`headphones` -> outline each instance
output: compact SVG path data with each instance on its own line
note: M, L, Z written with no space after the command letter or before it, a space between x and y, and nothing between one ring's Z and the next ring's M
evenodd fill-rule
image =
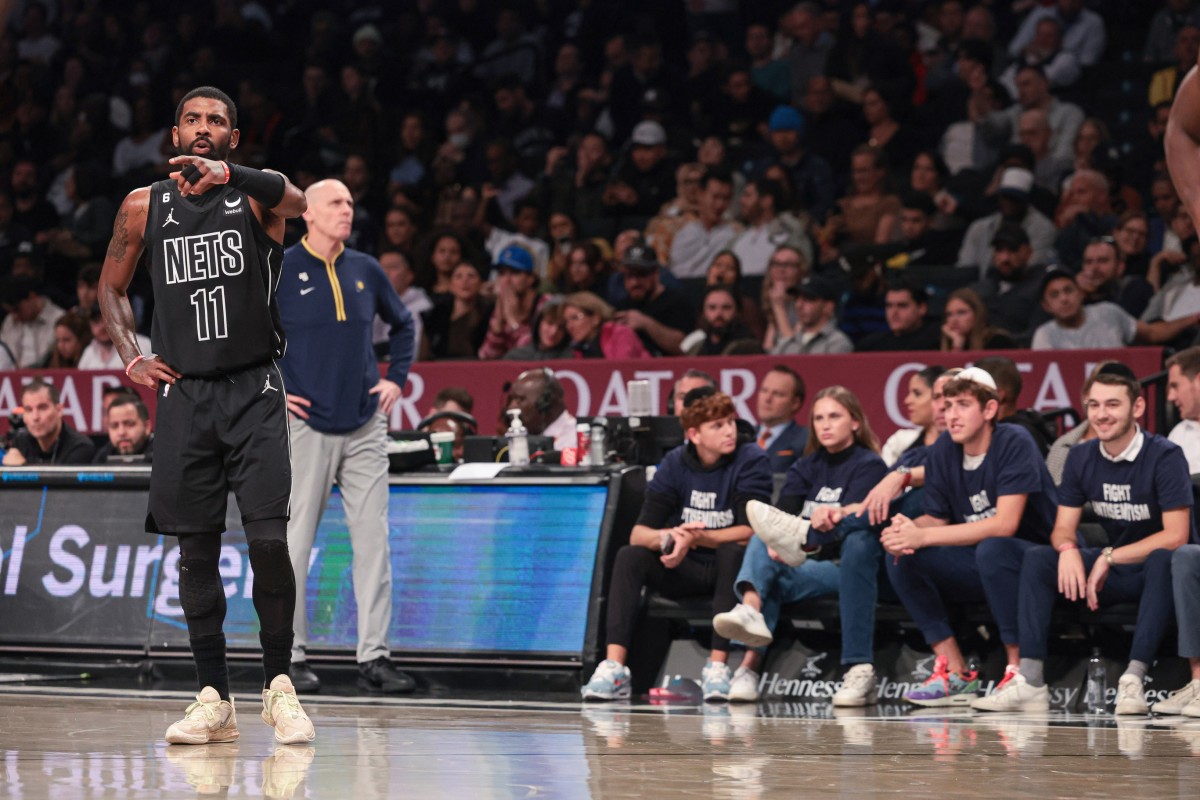
M562 392L561 385L552 369L542 366L537 368L531 369L521 374L540 372L543 378L543 389L535 402L535 408L542 416L546 416L552 408L556 400L556 396Z
M445 419L453 420L464 426L464 435L477 435L478 424L475 418L469 414L448 410L435 413L421 420L416 427L416 431L426 431L436 422Z

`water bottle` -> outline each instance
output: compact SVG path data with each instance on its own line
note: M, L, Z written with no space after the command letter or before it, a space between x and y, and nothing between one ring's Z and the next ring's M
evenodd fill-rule
M1106 668L1099 648L1095 648L1088 663L1085 702L1087 714L1103 714L1106 710Z
M507 411L511 418L510 426L507 431L509 463L514 466L525 466L530 464L530 457L527 430L521 421L519 409L514 408Z

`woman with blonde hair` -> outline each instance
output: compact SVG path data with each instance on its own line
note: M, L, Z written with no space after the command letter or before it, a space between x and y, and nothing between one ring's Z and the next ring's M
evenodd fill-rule
M979 296L971 288L959 288L949 295L944 309L941 343L941 350L945 352L1008 349L1017 348L1017 343L1008 331L987 326L987 310Z
M878 577L883 553L878 536L864 517L857 516L862 501L888 471L878 453L880 443L871 428L858 398L846 387L834 385L818 391L811 406L809 439L804 456L788 470L777 508L758 501L747 502L747 516L757 535L750 542L734 588L741 602L730 611L714 617L714 628L720 636L763 648L773 640L773 630L783 605L821 596L838 594L843 631L841 662L846 669L842 688L833 696L833 706L851 707L871 705L877 701L876 674L872 663ZM778 553L760 538L770 528L793 528L798 525L808 527L806 546ZM757 685L756 669L763 659L760 652L748 651L733 681L734 689ZM730 700L757 700L757 690L752 695L731 691ZM817 554L805 551L816 544L822 547ZM739 680L745 670L750 676ZM840 554L840 564L832 559Z
M566 297L563 302L563 320L576 358L647 358L651 356L634 330L613 320L614 308L592 292L576 292Z

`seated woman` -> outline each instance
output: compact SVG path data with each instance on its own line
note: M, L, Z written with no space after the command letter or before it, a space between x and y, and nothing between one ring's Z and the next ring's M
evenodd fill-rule
M746 504L753 500L768 502L773 488L768 457L754 442L738 438L736 410L730 397L707 386L691 390L685 397L681 420L687 442L666 455L647 488L644 505L627 544L618 551L611 579L606 621L607 655L582 690L584 700L610 700L630 697L631 671L625 666L644 588L671 598L699 594L712 595L714 613L725 612L735 604L733 585L751 533L745 514ZM726 663L730 642L714 633L710 658L701 675L704 700L729 700L731 679Z
M486 335L491 310L481 292L482 276L473 263L463 261L454 266L450 276L448 294L434 296L434 307L425 314L425 352L422 358L447 359L475 359Z
M768 547L758 535L751 539L734 588L741 601L732 611L714 616L714 631L724 638L758 648L770 644L782 605L834 593L839 597L843 636L841 663L847 668L842 688L833 697L834 706L862 706L876 703L877 689L873 658L876 600L883 553L877 533L856 512L869 491L887 471L878 453L879 446L856 396L843 386L831 386L820 391L813 400L807 455L789 468L777 509L793 521L797 515L809 525L808 544L821 538L830 543L840 541L840 564L827 557L807 559L803 550L781 554ZM756 701L761 653L748 651L732 682L731 700ZM751 508L771 509L765 504L754 503Z
M909 420L915 427L899 429L886 441L881 450L881 457L889 468L896 464L903 454L910 450L924 447L934 442L941 431L935 426L935 415L933 399L933 387L936 380L946 369L935 364L911 375L909 382L909 387L904 402Z
M504 356L505 360L542 361L548 359L573 358L573 351L567 336L563 316L563 306L561 300L551 299L544 303L535 316L533 323L533 339L530 343L513 348Z
M952 292L946 302L943 318L941 350L954 352L1005 349L1013 349L1018 347L1016 340L1005 330L988 326L987 308L974 290L963 287Z
M614 312L612 306L591 292L576 292L566 297L563 303L563 318L575 358L649 358L650 355L633 329L612 320Z
M714 257L708 268L705 278L706 287L721 285L731 286L739 289L739 310L742 323L754 333L755 337L761 340L765 333L766 325L760 306L750 297L744 293L742 268L740 260L731 250L723 250Z

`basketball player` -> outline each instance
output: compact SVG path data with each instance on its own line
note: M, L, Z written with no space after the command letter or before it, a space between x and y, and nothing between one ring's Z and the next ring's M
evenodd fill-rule
M180 169L167 179L129 193L117 214L98 289L106 324L131 380L157 390L156 442L146 530L179 538L180 595L201 691L182 719L169 727L165 737L172 745L229 742L239 737L229 683L223 623L227 605L218 566L228 490L234 490L243 521L254 580L253 600L259 619L265 677L262 716L281 744L310 742L316 735L288 677L296 593L286 538L291 475L285 391L275 360L283 355L284 341L274 300L280 274L285 220L306 211L305 196L282 175L226 162L239 137L236 106L225 93L207 85L188 92L178 106L172 136L179 155L169 161ZM142 251L147 250L155 301L152 338L158 354L148 357L139 352L127 290Z

